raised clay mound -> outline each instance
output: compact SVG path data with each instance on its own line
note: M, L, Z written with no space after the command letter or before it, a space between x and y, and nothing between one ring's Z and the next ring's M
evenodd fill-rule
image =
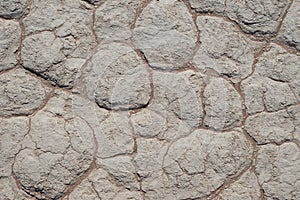
M300 200L300 0L86 0L0 0L0 200L202 200Z

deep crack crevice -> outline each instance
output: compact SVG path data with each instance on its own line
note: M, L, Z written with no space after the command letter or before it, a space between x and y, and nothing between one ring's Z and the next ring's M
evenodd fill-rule
M0 28L4 30L0 38L0 94L0 169L0 186L6 199L55 199L73 200L93 197L97 199L180 199L184 200L199 199L227 199L249 197L262 200L271 197L279 200L300 198L298 185L299 175L299 125L300 121L299 84L300 77L299 62L300 54L295 36L299 28L292 20L299 5L296 0L267 2L219 0L198 1L194 0L144 0L139 2L134 0L83 0L65 1L55 0L47 6L44 1L26 0L13 0L0 2L0 20L5 22ZM12 29L20 33L9 33Z

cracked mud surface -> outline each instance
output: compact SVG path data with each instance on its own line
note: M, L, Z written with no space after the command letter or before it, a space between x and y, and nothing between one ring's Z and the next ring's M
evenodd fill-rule
M0 200L86 200L111 199L118 200L131 199L140 200L173 199L228 200L300 200L300 0L275 0L271 1L247 0L81 0L1 0L0 5Z

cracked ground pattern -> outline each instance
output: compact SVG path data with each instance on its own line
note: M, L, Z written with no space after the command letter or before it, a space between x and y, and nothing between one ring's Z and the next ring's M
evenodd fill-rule
M300 0L84 0L0 0L0 200L178 200L300 200Z

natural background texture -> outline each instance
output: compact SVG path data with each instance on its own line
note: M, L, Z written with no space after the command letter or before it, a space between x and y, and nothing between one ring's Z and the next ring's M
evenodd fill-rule
M94 0L0 0L0 200L96 200L100 199L171 200L213 199L218 200L300 200L300 0Z

